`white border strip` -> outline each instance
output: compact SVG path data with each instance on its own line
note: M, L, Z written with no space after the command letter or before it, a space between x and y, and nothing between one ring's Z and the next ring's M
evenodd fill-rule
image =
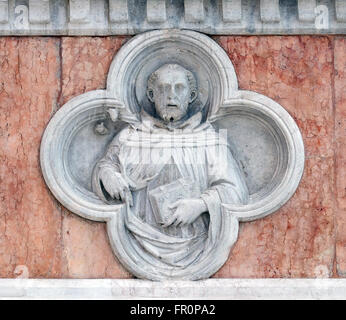
M217 299L250 300L346 300L346 279L210 279L202 281L175 281L153 282L144 280L86 279L0 279L0 299L101 299L114 299L118 300L125 299L129 300L134 299L142 300L155 299L203 299L210 300Z

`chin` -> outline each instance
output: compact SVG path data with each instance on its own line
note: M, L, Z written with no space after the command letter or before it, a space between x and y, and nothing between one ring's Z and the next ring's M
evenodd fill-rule
M166 122L175 122L180 120L183 116L184 115L173 113L166 113L162 115L162 119Z
M161 118L166 122L174 122L178 121L183 118L186 113L181 112L178 110L164 110L166 111L161 114Z

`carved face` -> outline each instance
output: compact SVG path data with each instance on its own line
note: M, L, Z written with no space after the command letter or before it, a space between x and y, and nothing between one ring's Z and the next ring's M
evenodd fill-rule
M190 72L177 64L168 64L161 67L149 77L147 95L150 101L154 103L156 111L160 118L166 122L174 122L179 120L185 116L187 112L189 104L194 101L197 95L197 91L195 83L195 80Z

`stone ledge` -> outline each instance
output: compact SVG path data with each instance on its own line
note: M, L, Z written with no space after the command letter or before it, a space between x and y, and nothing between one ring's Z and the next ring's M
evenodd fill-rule
M189 29L210 34L227 34L250 35L273 34L346 34L346 2L342 0L326 0L322 1L310 0L282 1L274 0L260 0L256 1L242 0L185 0L181 2L169 2L158 0L153 1L103 0L96 1L86 0L24 0L19 3L14 0L0 0L0 35L100 35L131 35L150 30L172 28Z
M193 282L189 281L177 281L155 282L140 280L90 279L0 279L0 299L126 299L207 299L262 300L271 299L280 300L284 299L295 300L346 299L346 279L211 279Z

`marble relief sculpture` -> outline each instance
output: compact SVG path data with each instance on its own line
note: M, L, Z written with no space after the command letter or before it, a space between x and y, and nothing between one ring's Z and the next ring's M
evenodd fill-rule
M137 35L127 42L116 55L109 70L106 89L87 92L70 100L56 112L45 130L41 145L41 167L46 183L56 198L68 209L86 219L106 223L111 247L117 259L137 278L155 280L196 280L208 278L224 265L238 236L239 223L258 219L277 211L293 194L298 186L304 167L304 148L300 132L293 119L277 102L253 91L239 90L235 70L226 53L208 36L189 30L157 30Z
M177 64L165 64L149 76L147 94L149 99L155 106L155 114L151 115L142 109L140 122L125 127L120 133L115 136L103 158L97 163L93 176L93 187L98 196L106 202L111 199L115 199L126 202L126 210L125 225L134 239L133 246L157 270L162 269L161 273L166 273L195 264L217 246L223 224L221 204L246 204L249 196L246 184L241 172L229 149L227 141L220 141L217 133L208 121L202 121L202 111L189 110L189 106L197 98L198 90L193 74ZM226 152L222 156L215 153L216 148L219 152Z

